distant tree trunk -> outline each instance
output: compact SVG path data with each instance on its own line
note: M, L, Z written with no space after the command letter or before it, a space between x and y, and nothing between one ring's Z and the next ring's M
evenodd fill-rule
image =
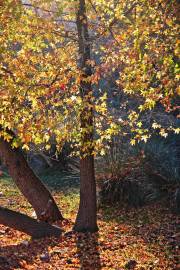
M80 202L79 209L74 228L75 231L82 232L94 232L98 230L97 223L97 217L96 194L96 188L94 168L93 143L93 112L91 104L92 89L91 82L88 82L86 79L92 75L91 67L89 62L87 61L91 59L89 37L87 19L86 13L85 0L79 0L79 8L77 16L77 24L80 62L79 65L84 77L82 78L80 87L81 95L84 105L81 114L81 127L83 131L81 135L81 142L82 146L81 150L80 169Z
M0 158L5 165L7 166L9 174L10 174L19 189L34 209L39 220L49 221L54 222L52 221L63 220L63 218L53 198L48 190L41 181L35 174L28 164L22 152L19 148L11 148L11 142L6 141L2 138L0 138Z
M52 236L58 237L61 235L62 231L61 229L55 226L53 226L45 222L39 221L36 220L25 215L8 209L0 207L0 224L2 224L11 228L18 230L27 234L35 238L49 237Z

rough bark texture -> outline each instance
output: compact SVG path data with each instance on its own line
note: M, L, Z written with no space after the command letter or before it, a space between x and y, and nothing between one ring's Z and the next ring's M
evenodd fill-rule
M7 142L2 138L0 138L0 158L5 165L7 166L9 173L22 193L33 207L39 220L50 221L64 220L53 198L48 190L41 181L35 174L28 164L21 150L17 148L12 149L11 142Z
M80 204L79 209L74 228L75 231L82 232L94 232L98 230L97 224L96 211L96 188L94 172L94 163L93 156L89 156L80 160Z
M18 230L27 234L34 238L50 237L51 236L59 237L61 235L62 231L61 229L55 226L53 226L45 222L39 221L38 223L38 221L23 214L4 208L0 207L0 224L2 224L11 228Z
M79 209L74 228L75 231L82 232L94 232L98 230L97 223L96 191L96 187L94 169L94 157L92 153L93 151L93 113L91 103L92 88L91 83L86 80L82 80L85 79L92 75L91 67L87 61L91 59L90 50L90 44L89 39L87 19L85 5L85 0L79 0L79 8L77 16L77 23L80 61L79 65L84 77L82 79L80 87L81 95L84 102L84 107L81 113L81 128L86 131L81 134L81 145L82 143L80 166L80 204ZM86 152L83 150L86 149Z

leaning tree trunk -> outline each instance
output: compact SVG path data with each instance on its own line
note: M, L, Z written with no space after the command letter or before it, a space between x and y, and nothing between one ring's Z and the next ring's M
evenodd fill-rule
M53 226L47 223L42 221L38 221L25 215L8 209L1 207L0 208L0 224L2 224L11 228L18 230L27 234L35 238L49 237L52 236L58 237L62 234L62 230L56 226Z
M11 148L11 142L6 141L2 138L0 138L0 158L5 165L7 166L9 173L22 193L33 207L39 220L51 221L51 222L59 220L64 220L53 198L48 190L37 176L29 166L22 152L19 148Z
M93 142L93 114L91 96L92 98L92 89L91 82L87 80L92 74L91 68L88 62L91 58L90 53L90 47L86 11L85 4L85 0L79 0L79 8L77 16L77 23L80 61L79 65L83 75L80 86L81 95L83 103L84 104L82 109L81 116L81 127L83 131L81 135L81 148L80 171L80 202L79 209L74 228L75 231L84 232L94 232L98 230L97 223L96 191L95 175L94 170Z

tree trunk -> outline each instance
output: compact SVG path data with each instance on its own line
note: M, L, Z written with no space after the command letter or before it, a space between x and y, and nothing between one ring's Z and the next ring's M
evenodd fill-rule
M81 95L83 102L83 106L81 114L81 127L83 131L81 135L81 148L80 171L80 202L79 209L74 228L75 231L82 232L94 232L98 230L97 223L96 191L95 175L94 170L93 142L93 114L91 96L92 98L92 89L91 82L87 80L92 74L91 67L87 60L91 60L89 37L87 19L86 13L85 0L79 0L79 7L77 15L77 28L78 32L79 52L80 63L79 64L83 77L81 80L80 87Z
M80 161L80 204L79 209L74 228L75 231L82 232L94 232L98 230L97 224L96 209L96 186L94 172L94 160L93 156L87 156L89 157L82 158Z
M27 234L35 238L49 237L51 236L60 237L62 231L59 227L53 226L45 222L39 221L36 220L25 215L8 209L1 207L0 208L0 224L2 224L11 228L18 230Z
M63 218L53 198L48 190L41 181L35 174L28 164L22 152L19 148L11 148L11 142L6 141L2 138L0 138L0 158L5 165L7 166L9 173L22 193L34 209L39 220L49 221L54 222L52 221L63 220Z

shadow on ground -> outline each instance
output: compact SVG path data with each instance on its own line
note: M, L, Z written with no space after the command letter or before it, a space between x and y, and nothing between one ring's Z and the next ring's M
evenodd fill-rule
M99 270L101 269L101 265L98 240L98 235L97 233L93 234L87 234L89 233L85 234L78 234L76 243L77 247L77 254L79 258L81 267L80 269L84 270L87 269L94 269Z
M0 247L0 270L27 269L50 269L50 264L60 268L54 268L57 269L77 269L86 270L93 269L100 270L101 268L98 239L98 234L86 234L78 233L73 235L71 238L63 237L59 239L51 238L52 239L47 238L39 240L26 241L22 241L22 243L15 245L9 245Z

